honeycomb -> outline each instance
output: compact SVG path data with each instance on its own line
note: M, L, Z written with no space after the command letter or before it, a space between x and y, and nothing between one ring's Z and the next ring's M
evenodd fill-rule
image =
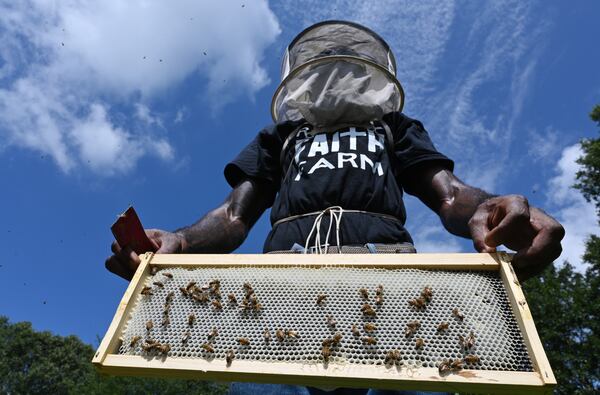
M463 367L470 369L512 371L534 371L498 272L488 271L457 271L324 266L320 267L298 266L264 267L240 266L236 267L165 268L148 277L144 285L151 288L152 295L138 294L121 336L120 354L162 357L159 353L141 349L146 338L171 346L167 358L205 358L225 361L227 351L234 350L235 360L276 361L304 364L325 363L321 353L323 340L339 332L343 337L337 346L332 346L328 363L383 365L387 352L393 349L400 350L402 366L437 367L442 360L461 358L468 354L477 355L480 361ZM179 291L193 280L199 287L217 278L220 282L222 309L216 309L211 303L213 297L206 303L199 302ZM245 294L243 285L249 282L263 308L257 311L244 309L239 306ZM424 309L417 309L407 302L419 297L425 286L431 287L434 296ZM365 302L360 288L367 288L370 304L376 312L375 317L365 317L360 309ZM165 300L170 291L174 293L168 315L170 323L162 325ZM472 331L475 338L474 346L467 352L459 342L459 335L467 338ZM278 329L295 331L299 336L279 341L275 335ZM407 323L418 319L421 325L413 335L405 336ZM374 304L376 289L380 283L383 287L383 304ZM372 333L365 333L364 323L374 323L377 329ZM449 323L447 331L438 332L437 327L442 322ZM372 336L377 344L368 345L365 341L366 336ZM230 292L236 296L237 303L230 303L227 296ZM209 342L208 337L214 327L219 333ZM248 339L251 344L244 346L237 340L242 337ZM316 304L319 294L328 295L321 304ZM350 330L355 324L361 332L358 337ZM456 308L465 316L462 320L452 312ZM270 331L271 341L264 340L265 329ZM131 347L133 336L141 336L140 340ZM416 348L418 338L423 339L423 348ZM192 312L196 318L191 326L188 319ZM328 325L328 316L337 322L335 326ZM149 319L155 325L149 330L145 329ZM202 347L208 343L215 352L210 352ZM189 338L183 342L184 334L189 331ZM172 278L165 276L165 272L172 274ZM164 286L152 284L158 281Z

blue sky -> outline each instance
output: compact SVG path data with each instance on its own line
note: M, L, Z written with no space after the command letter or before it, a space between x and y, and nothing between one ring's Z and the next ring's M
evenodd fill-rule
M279 78L281 56L287 43L304 27L324 19L346 19L365 24L382 35L392 47L398 63L398 76L406 92L405 114L423 121L439 150L456 160L456 174L471 184L499 194L521 193L559 219L568 229L560 262L567 259L579 268L584 239L591 233L600 233L592 208L572 188L581 138L597 136L597 128L586 115L600 99L600 56L598 50L600 2L496 1L349 1L175 1L171 2L115 1L15 2L0 0L0 234L0 313L15 321L32 321L36 329L76 335L93 344L105 332L127 283L103 269L111 241L110 224L130 204L134 204L145 226L171 230L193 222L224 199L229 189L222 175L224 165L270 121L269 104ZM420 251L472 251L471 243L445 233L437 218L416 200L407 198L408 226ZM259 253L270 225L265 214L238 252Z

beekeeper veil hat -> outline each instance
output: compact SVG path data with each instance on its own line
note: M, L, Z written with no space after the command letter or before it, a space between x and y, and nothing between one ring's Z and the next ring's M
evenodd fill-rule
M312 25L297 35L287 48L282 62L281 81L273 97L271 108L272 116L275 122L303 119L316 126L325 126L347 124L361 124L380 117L389 112L402 110L404 99L404 93L400 83L396 78L396 64L394 56L388 45L378 34L360 24L344 21L326 21Z

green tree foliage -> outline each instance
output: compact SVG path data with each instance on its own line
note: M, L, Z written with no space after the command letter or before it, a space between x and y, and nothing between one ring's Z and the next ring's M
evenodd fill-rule
M7 394L208 394L221 394L225 392L226 387L195 380L174 380L122 377L103 377L97 373L91 363L94 352L93 348L74 336L64 337L53 335L49 332L37 332L33 330L30 323L26 322L11 324L6 317L0 316L0 393Z
M584 275L573 271L573 267L567 263L560 268L550 267L538 278L528 281L524 287L542 341L558 382L557 394L598 394L600 390L600 235L592 235L587 242L583 261L589 265ZM579 189L587 200L596 204L600 216L600 138L581 141L583 155L577 162L583 167L577 174L577 182L574 187ZM589 117L600 126L600 105L596 105Z

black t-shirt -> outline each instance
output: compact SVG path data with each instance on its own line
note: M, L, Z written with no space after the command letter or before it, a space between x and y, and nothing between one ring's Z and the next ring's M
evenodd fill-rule
M366 211L374 214L344 212L341 223L340 245L363 245L367 243L384 243L413 242L404 226L406 215L402 197L401 179L415 164L427 161L436 162L452 171L453 162L436 150L428 134L420 122L397 112L383 116L393 135L393 160L390 162L384 129L377 123L371 128L342 128L334 132L322 133L302 127L304 122L285 122L270 126L260 131L253 141L240 152L236 158L225 167L225 177L233 188L246 177L262 180L273 186L271 199L272 205L271 224L287 217L319 211L332 206L340 206L345 209ZM289 250L295 243L304 245L315 220L315 214L276 224L268 235L264 245L264 252L279 250ZM295 136L289 141L282 165L280 158L281 151L286 138L295 131ZM324 217L321 227L321 233L326 233L329 223L329 216ZM335 238L331 237L330 244L335 245Z

